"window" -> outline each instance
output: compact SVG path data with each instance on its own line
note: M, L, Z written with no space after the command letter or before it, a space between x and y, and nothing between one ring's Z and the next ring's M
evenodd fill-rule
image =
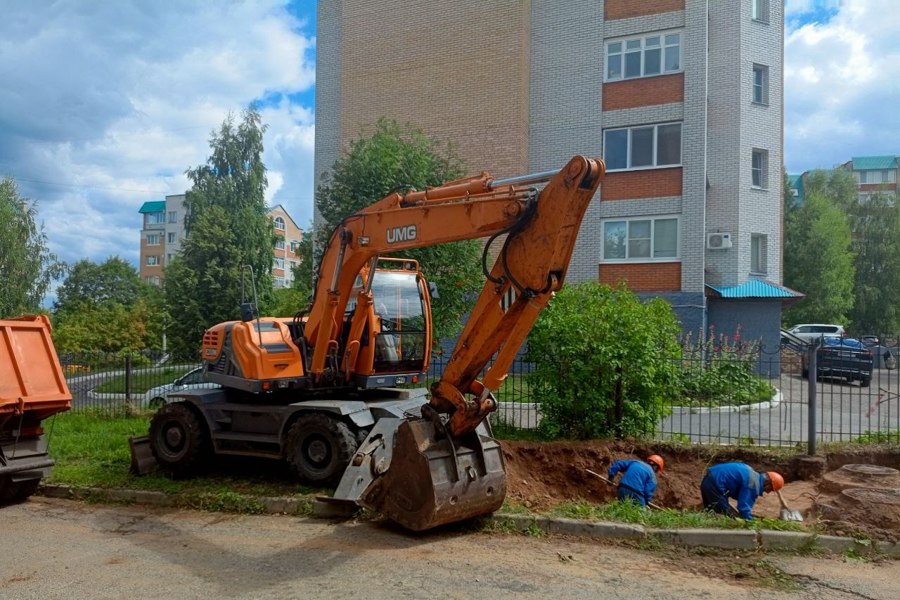
M177 240L177 233L171 232L170 231L167 235L167 243L175 243Z
M153 245L159 245L160 243L160 235L158 234L148 234L147 237L147 244L148 246Z
M604 131L604 157L608 170L618 170L681 165L681 123L673 124L653 125L610 130Z
M165 213L161 212L156 213L149 213L147 216L147 220L148 224L165 224Z
M146 262L147 266L156 266L160 264L159 259L160 261L160 257L155 255L151 255L146 257Z
M168 213L168 222L171 223L177 223L177 212L175 211L171 211L169 212Z
M283 238L278 238L275 244L275 248L279 250L284 250L285 248L285 242Z
M284 259L282 258L275 258L274 261L274 268L280 269L284 269Z
M283 218L279 216L274 219L274 229L284 231L285 229L285 222Z
M609 261L673 259L678 257L678 219L674 217L663 217L659 218L643 218L603 221L603 253L602 260Z
M299 242L295 242L294 241L290 242L290 252L295 254L298 252L299 246Z
M762 22L767 23L769 22L769 0L752 0L752 19Z
M752 156L751 172L752 178L752 187L757 188L766 189L768 186L768 152L764 150L752 149Z
M170 253L168 255L167 253L166 264L171 264L172 260L173 262L174 255Z
M763 65L753 64L753 103L768 105L769 101L769 67Z
M607 61L606 80L610 81L651 76L681 71L680 56L681 33L668 33L620 40L607 43L606 48Z
M767 271L767 236L763 234L751 234L751 273L760 274L765 274Z
M867 171L858 171L860 185L861 184L870 184L895 183L896 177L896 170L869 170Z

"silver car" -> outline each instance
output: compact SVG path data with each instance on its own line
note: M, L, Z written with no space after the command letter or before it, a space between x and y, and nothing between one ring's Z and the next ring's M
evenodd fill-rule
M208 389L221 387L219 385L205 381L202 366L192 370L170 383L154 387L147 391L145 395L145 402L148 407L153 408L158 408L168 403L167 394L180 391L187 389Z

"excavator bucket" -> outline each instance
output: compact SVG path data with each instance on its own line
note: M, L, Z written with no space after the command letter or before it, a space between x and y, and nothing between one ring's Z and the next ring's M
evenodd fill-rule
M333 497L337 501L350 501L378 512L407 529L418 531L491 513L499 509L505 497L506 481L502 451L499 444L491 436L488 424L483 422L475 431L457 438L449 437L439 419L415 418L403 419L381 419L355 455Z

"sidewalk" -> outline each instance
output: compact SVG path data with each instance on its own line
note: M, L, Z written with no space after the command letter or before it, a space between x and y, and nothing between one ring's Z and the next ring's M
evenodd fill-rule
M706 529L655 529L633 524L610 522L595 522L565 518L554 518L537 515L529 515L496 513L488 519L502 530L532 532L536 528L545 533L589 537L597 539L645 541L682 547L701 547L751 551L814 551L841 554L852 551L862 554L874 553L900 558L900 543L879 541L858 541L852 538L808 533L764 530ZM110 501L165 507L186 507L185 498L160 492L150 491L74 487L63 485L42 485L37 494L48 497L81 500L98 498ZM341 516L329 504L318 501L311 497L249 497L245 499L262 513L291 515L318 518L337 518Z

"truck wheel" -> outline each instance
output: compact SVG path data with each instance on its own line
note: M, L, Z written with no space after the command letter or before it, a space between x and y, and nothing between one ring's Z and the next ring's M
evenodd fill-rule
M210 441L205 425L194 411L183 403L165 405L152 416L149 433L151 450L162 470L175 479L186 477L197 471L205 461L209 453Z
M40 483L40 478L27 480L18 482L13 482L9 476L0 478L0 505L22 502L35 493Z
M148 403L148 408L156 410L160 408L166 404L165 398L160 397L156 397L151 399Z
M285 447L287 461L303 483L320 486L336 486L358 447L357 439L346 424L321 413L312 413L300 417L290 428L287 435Z
M866 387L870 387L871 383L871 377L863 377L860 381L860 386L866 388Z

